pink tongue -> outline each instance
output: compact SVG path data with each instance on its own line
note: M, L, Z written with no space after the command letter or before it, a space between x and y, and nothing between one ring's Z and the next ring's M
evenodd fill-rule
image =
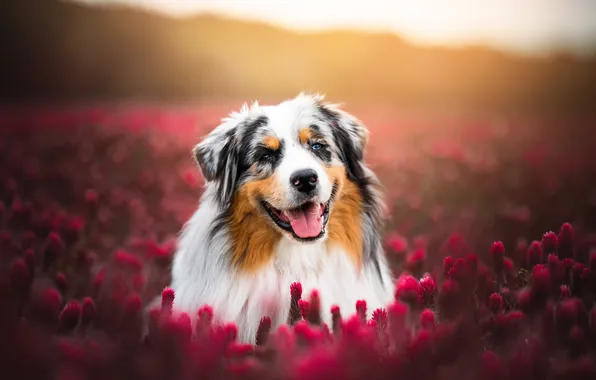
M293 230L296 235L302 238L309 238L318 236L321 232L322 228L323 220L320 213L320 206L313 204L304 209L286 211Z

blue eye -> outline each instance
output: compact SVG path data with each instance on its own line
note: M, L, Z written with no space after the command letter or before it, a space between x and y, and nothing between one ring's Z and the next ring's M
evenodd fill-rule
M315 151L320 150L322 148L322 144L316 143L311 145L311 149Z

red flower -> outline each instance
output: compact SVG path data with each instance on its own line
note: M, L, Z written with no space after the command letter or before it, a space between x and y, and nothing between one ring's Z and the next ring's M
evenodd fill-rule
M116 264L119 268L124 268L136 272L142 270L143 266L141 259L135 255L122 249L118 249L114 254L114 260Z
M421 312L420 317L420 326L424 329L431 330L435 328L435 314L432 310L428 309L426 309Z
M318 291L313 290L310 296L307 309L307 314L306 318L308 322L314 325L321 325L321 314L320 299Z
M135 294L130 294L126 299L124 303L124 310L125 316L132 317L133 317L142 310L142 301L139 295Z
M420 287L419 288L420 293L419 296L422 303L423 307L428 308L434 306L435 297L437 293L437 284L434 278L433 279L430 275L426 275L421 278L419 283Z
M198 318L196 324L197 322L196 330L198 334L207 331L211 327L213 319L214 313L212 307L208 305L205 305L198 309L197 314Z
M357 314L361 319L362 321L366 323L367 319L367 314L366 316L367 310L367 304L365 300L358 300L356 303L356 310Z
M335 305L333 305L330 310L330 311L332 315L332 330L334 334L338 334L340 332L342 320L341 314L339 306Z
M571 292L570 288L566 285L561 285L560 288L561 297L562 299L566 299L571 297Z
M288 324L292 325L297 322L302 318L302 314L299 302L301 300L302 292L302 287L300 283L296 282L290 285L290 290L291 302L290 311L288 319Z
M493 268L495 272L499 273L505 268L503 263L505 251L503 243L501 241L497 241L492 244L490 251L492 257L493 263Z
M166 288L162 291L162 295L161 308L162 314L170 315L172 312L173 304L175 297L175 293L173 289L171 288Z
M585 309L583 304L581 300L577 298L570 298L562 301L557 309L555 318L557 327L560 331L564 332L568 332L571 328L580 318L585 313Z
M96 309L94 301L89 297L85 297L83 300L82 304L81 319L81 324L84 326L88 325L93 319L95 317L95 313Z
M542 263L543 259L542 258L543 253L542 252L542 248L539 242L535 241L533 241L528 249L526 262L528 267L530 268L538 264Z
M263 317L260 321L257 331L256 336L256 345L260 346L266 344L268 340L270 331L271 329L271 319L268 317Z
M497 293L493 293L489 298L489 307L492 312L496 314L502 311L504 302L503 303L503 299L501 295Z
M544 265L539 264L534 266L532 272L532 290L534 293L534 295L540 295L546 297L551 288L551 278L549 270Z
M394 253L394 254L403 255L407 249L408 248L408 244L406 239L396 234L393 234L388 237L386 241L386 245L390 251Z
M455 262L453 258L454 257L448 256L444 258L443 263L443 272L444 274L448 274L451 270L453 267Z
M441 285L439 294L438 303L439 309L441 314L450 319L456 317L459 312L460 296L460 288L459 284L455 281L450 279L446 279Z
M54 264L57 259L62 253L64 249L64 243L61 238L57 233L53 232L48 235L46 240L44 253L43 256L43 268L45 272Z
M13 261L10 267L9 279L12 286L18 293L21 297L25 297L29 292L31 286L32 280L32 275L24 260L22 258L18 258Z
M387 327L388 320L387 319L387 313L385 309L378 308L373 311L371 318L371 322L373 322L376 327L381 331L385 331Z
M420 300L420 285L418 281L413 276L409 275L403 275L398 278L396 286L395 299L405 303L411 306L419 305Z
M568 223L564 223L561 227L558 236L558 250L560 258L569 258L573 257L574 232L572 226Z
M549 231L542 236L542 241L541 243L543 251L547 254L555 253L558 243L558 239L557 235L553 232Z
M506 373L505 368L501 360L498 355L491 351L486 351L482 353L481 361L482 363L481 371L483 379L492 380L500 380L505 378Z
M424 263L426 258L426 254L425 250L420 248L412 252L408 257L405 266L406 269L412 273L420 275L423 269Z
M68 281L63 273L57 273L55 279L55 284L59 291L63 294L65 294L68 290L70 286L69 285Z
M63 331L69 331L73 329L78 325L81 318L82 312L82 308L80 304L76 301L70 301L63 309L59 315L59 319L60 329Z

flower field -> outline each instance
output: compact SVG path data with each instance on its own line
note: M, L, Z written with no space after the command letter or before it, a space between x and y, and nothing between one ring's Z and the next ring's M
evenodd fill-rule
M230 110L229 106L187 107L107 107L39 108L0 111L0 379L40 380L283 379L422 379L467 380L596 379L596 138L592 138L595 120L563 121L547 117L432 117L396 112L355 112L372 131L366 159L385 185L386 212L385 249L397 279L394 303L385 310L368 310L365 302L358 302L352 310L320 310L317 294L303 294L299 282L287 290L292 302L294 324L273 330L267 317L260 322L256 346L235 343L236 326L214 324L208 304L198 311L198 324L192 328L189 316L172 317L173 292L166 287L178 230L196 208L203 181L189 154L192 146ZM148 314L148 334L143 333L143 309L151 299L162 293L162 305ZM333 326L320 326L320 313L333 313Z

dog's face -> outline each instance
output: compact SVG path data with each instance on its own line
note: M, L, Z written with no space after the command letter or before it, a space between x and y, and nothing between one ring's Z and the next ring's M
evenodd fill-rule
M368 133L365 127L355 118L331 105L324 104L321 97L301 94L296 98L274 106L261 106L245 107L238 113L234 113L195 147L194 154L206 180L215 184L217 191L217 198L223 207L231 207L235 198L242 197L248 199L252 209L269 221L269 228L276 229L291 238L301 242L313 241L324 238L331 208L346 179L361 177L362 171L361 163Z

